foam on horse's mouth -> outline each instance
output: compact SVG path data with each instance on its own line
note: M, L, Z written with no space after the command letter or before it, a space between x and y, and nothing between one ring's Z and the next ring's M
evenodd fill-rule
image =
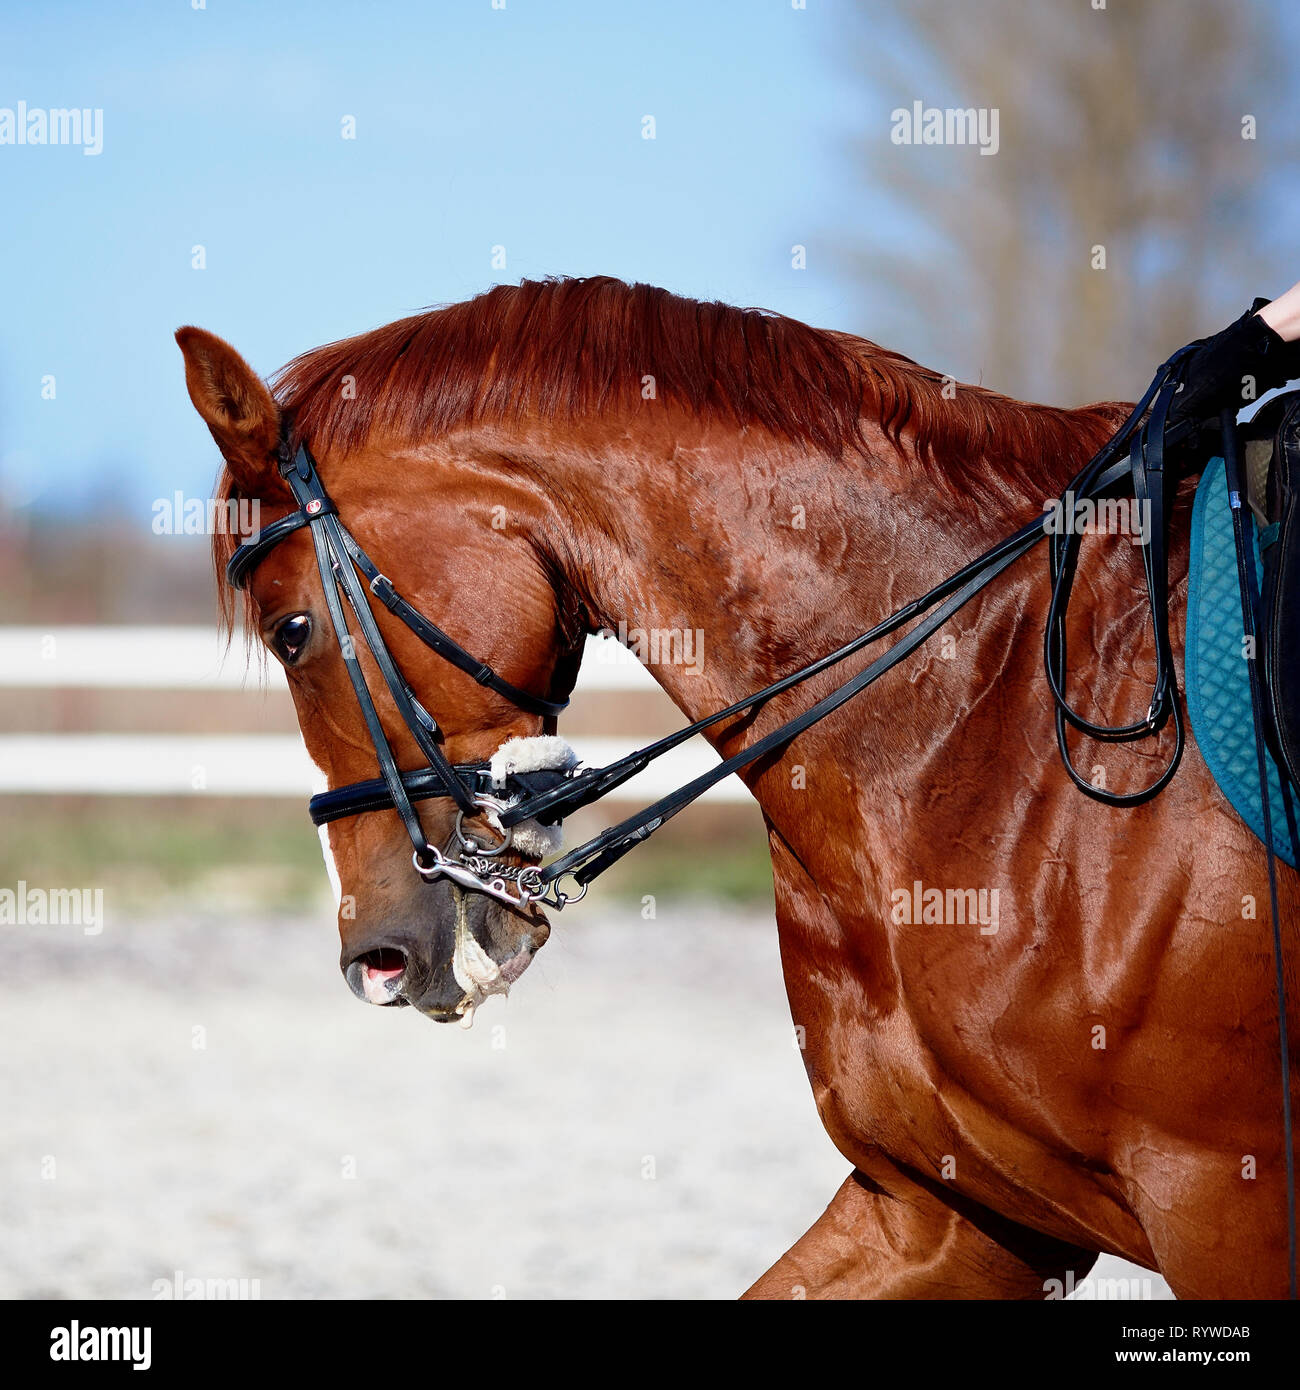
M453 884L456 909L455 945L452 961L453 976L466 995L456 1010L463 1028L471 1028L476 1007L493 994L508 994L510 986L523 972L532 957L526 945L503 964L496 962L475 938L468 923L467 912L470 895Z

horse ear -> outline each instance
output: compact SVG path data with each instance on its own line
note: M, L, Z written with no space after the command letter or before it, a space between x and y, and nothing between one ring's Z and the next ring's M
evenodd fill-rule
M266 386L237 351L218 336L189 325L174 334L185 359L186 384L193 404L204 420L241 490L253 496L265 495L281 486L277 467L281 422L280 411Z

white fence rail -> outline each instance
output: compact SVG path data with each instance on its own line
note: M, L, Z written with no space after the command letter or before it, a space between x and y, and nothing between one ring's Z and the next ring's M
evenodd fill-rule
M0 794L180 795L302 797L323 789L325 782L297 736L276 734L106 733L34 734L0 734ZM246 666L241 648L227 653L212 630L188 627L0 627L0 687L258 691L261 677ZM614 799L653 800L718 763L710 746L699 740L673 751L614 793ZM578 691L630 691L655 689L650 676L628 651L613 642L589 640ZM607 764L645 740L630 734L620 738L574 736L572 742L583 760L593 765ZM724 803L748 800L748 792L734 776L711 790L706 799ZM283 682L283 671L270 661L266 677L277 689Z
M35 627L0 627L0 687L43 688L117 688L207 690L257 690L262 679L258 667L246 661L242 643L237 641L228 650L213 628L184 626L74 626L43 628ZM612 640L588 638L578 691L635 691L656 689L651 677L628 649ZM268 681L276 688L284 687L283 670L270 658L265 664Z

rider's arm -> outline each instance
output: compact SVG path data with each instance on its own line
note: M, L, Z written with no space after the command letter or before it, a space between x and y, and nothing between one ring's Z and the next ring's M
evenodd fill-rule
M1285 342L1293 342L1300 339L1300 281L1281 296L1259 310L1259 315Z

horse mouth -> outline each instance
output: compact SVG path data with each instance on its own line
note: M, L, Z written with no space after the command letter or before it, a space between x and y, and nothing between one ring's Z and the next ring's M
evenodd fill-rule
M376 951L354 967L358 977L354 991L368 1002L385 1007L404 1007L414 1004L418 1012L436 1022L459 1022L463 1028L471 1028L476 1008L494 994L505 994L527 969L541 942L523 941L513 954L498 963L471 937L472 945L463 945L458 941L456 955L453 959L453 972L462 992L459 1000L453 1005L427 1003L411 997L407 990L405 962L398 952Z
M367 1003L389 1008L410 1006L423 1016L438 1022L458 1022L465 1028L471 1027L477 1007L494 994L507 994L550 935L550 922L534 904L524 910L506 911L474 891L450 884L441 923L418 935L390 940L352 958L342 971L353 995Z
M481 936L491 940L492 932L483 933L485 924L472 911L482 899L452 883L452 895L456 916L450 973L460 991L460 997L453 1005L445 998L406 998L419 1012L436 1023L458 1023L465 1029L472 1027L478 1006L495 994L509 994L510 988L528 968L551 932L552 925L534 908L525 914L533 928L502 951L500 940L492 942L498 954L494 955Z
M451 1008L431 1006L418 1009L424 1016L439 1023L458 1023L464 1030L472 1027L477 1008L493 994L505 994L531 964L536 948L530 943L524 943L516 953L497 965L495 974L481 983L471 980L467 985L456 976L464 992L460 1000Z

